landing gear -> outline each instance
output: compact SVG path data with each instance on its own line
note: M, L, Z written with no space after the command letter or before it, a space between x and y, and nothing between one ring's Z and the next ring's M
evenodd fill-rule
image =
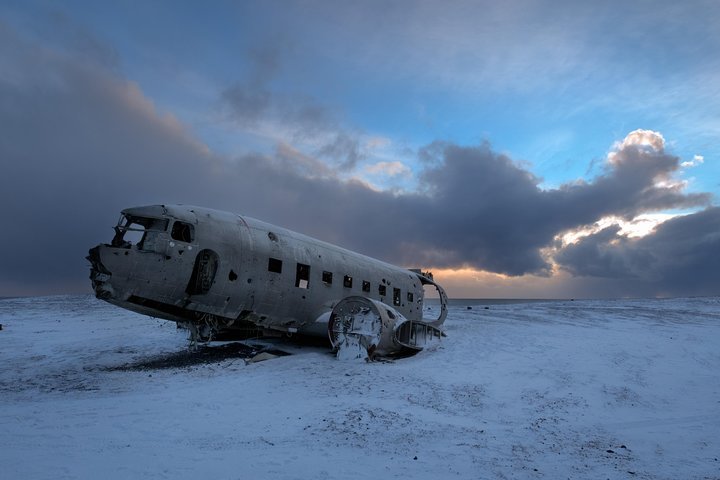
M219 330L219 323L213 314L202 314L197 320L178 323L178 325L187 329L189 333L188 337L190 349L196 348L200 344L205 344L213 340L214 337Z

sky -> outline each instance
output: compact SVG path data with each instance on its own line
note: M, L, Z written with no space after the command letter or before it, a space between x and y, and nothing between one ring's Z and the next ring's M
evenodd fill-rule
M452 298L591 298L720 295L720 28L720 3L713 1L564 2L560 1L386 2L304 1L182 2L0 1L0 296L89 293L87 249L109 239L121 208L166 202L199 205L259 218L401 266L430 269Z

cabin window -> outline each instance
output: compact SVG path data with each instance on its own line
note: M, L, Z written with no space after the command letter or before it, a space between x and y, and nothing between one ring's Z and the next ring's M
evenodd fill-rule
M371 288L370 282L364 280L362 283L362 291L365 292L370 292Z
M193 241L194 227L190 224L185 222L177 221L173 224L171 232L171 236L174 240L190 243Z
M411 303L414 301L414 296L412 292L407 292L407 300L410 304Z
M351 276L347 275L344 276L343 284L345 288L352 288L353 282L353 280Z
M168 226L168 220L164 219L148 218L129 215L122 215L118 223L114 228L115 234L111 244L115 247L130 248L134 243L141 250L155 251L161 233L166 231Z
M150 226L146 228L146 230L138 246L139 250L156 251L164 247L160 241L163 233L167 230L168 223L168 219L154 219Z
M393 303L396 307L401 305L401 290L398 288L393 288Z
M380 296L385 296L386 294L386 286L384 285L379 285L378 288L378 292Z
M322 273L322 282L329 285L332 284L333 275L332 272L324 271Z
M310 266L305 264L297 263L296 274L296 279L295 286L299 288L305 289L309 288L309 284Z
M268 271L276 273L282 273L282 260L281 260L274 258L269 258L268 265Z

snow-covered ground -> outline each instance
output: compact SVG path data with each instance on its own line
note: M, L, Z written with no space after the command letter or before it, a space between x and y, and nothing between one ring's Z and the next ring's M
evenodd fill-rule
M339 361L320 347L287 347L294 355L248 364L236 357L158 369L164 360L186 358L186 333L167 322L133 314L86 296L0 299L0 479L49 478L289 479L380 478L630 478L691 479L720 478L720 298L525 303L451 308L441 346L411 358L375 363Z

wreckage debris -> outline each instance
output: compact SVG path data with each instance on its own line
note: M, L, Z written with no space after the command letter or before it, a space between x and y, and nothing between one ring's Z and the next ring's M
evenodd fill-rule
M414 354L435 343L439 342L443 334L440 329L426 322L408 320L400 312L381 302L364 297L357 296L344 299L333 308L328 325L330 340L338 358L347 360L356 359L372 360L376 357L405 356Z

